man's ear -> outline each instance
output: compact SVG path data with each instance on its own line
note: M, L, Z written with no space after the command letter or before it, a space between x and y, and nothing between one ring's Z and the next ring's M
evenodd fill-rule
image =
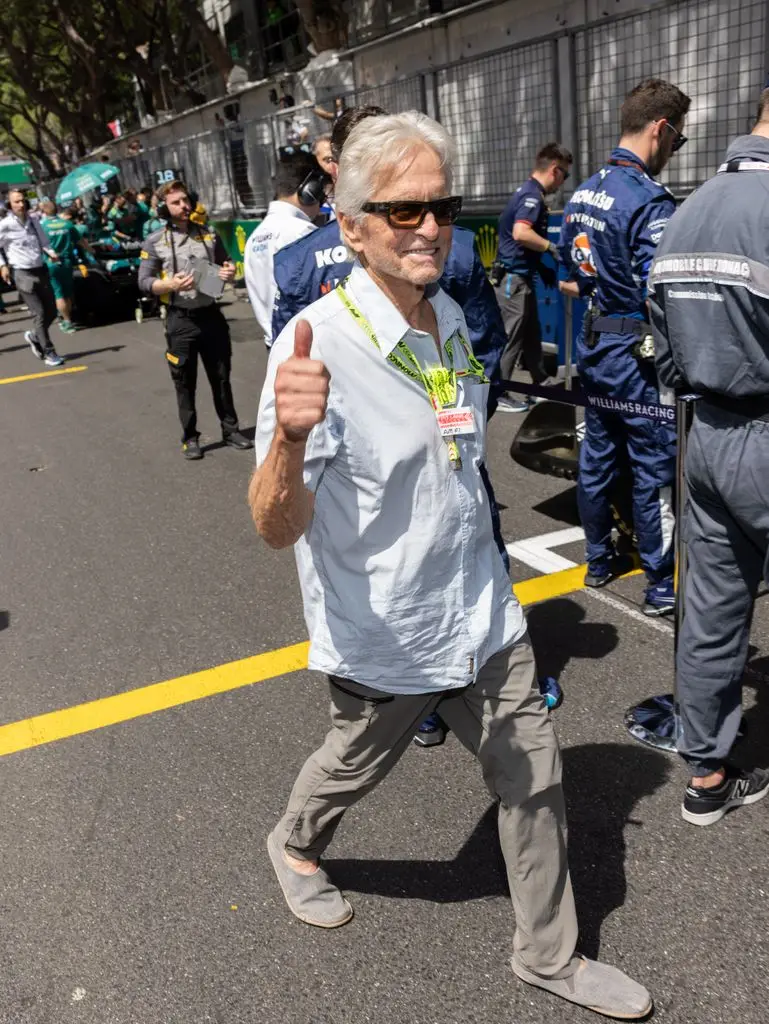
M352 218L345 214L339 213L337 215L339 222L342 238L349 249L359 254L362 247L362 237L361 233L362 221Z

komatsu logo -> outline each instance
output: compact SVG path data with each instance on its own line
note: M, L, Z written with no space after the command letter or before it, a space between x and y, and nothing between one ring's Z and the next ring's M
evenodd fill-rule
M319 270L325 267L333 266L336 263L342 263L348 261L348 256L346 247L342 245L318 251L315 254L316 265Z
M576 204L583 204L607 211L612 208L615 202L615 198L602 191L596 191L589 189L580 189L575 192L571 198L571 203Z

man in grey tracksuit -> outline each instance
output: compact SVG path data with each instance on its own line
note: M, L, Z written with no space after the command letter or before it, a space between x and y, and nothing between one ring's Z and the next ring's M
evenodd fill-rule
M727 762L741 719L741 679L746 660L754 599L761 577L769 581L769 88L762 93L758 122L752 134L734 140L718 173L686 201L667 226L650 273L650 312L654 331L658 377L664 386L701 393L690 435L686 463L688 499L683 526L688 547L685 612L677 653L677 682L683 733L679 749L692 775L682 806L683 819L699 825L711 825L733 807L754 802L769 793L769 770L741 771Z

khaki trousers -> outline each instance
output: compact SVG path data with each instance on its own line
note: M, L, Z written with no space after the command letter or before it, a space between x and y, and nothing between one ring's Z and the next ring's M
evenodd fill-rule
M315 860L326 850L345 811L382 781L407 748L419 724L435 707L456 736L479 760L487 787L499 804L498 827L516 921L514 956L523 967L542 976L551 976L568 969L577 941L577 922L567 862L565 810L561 785L561 759L557 740L537 685L535 661L528 635L516 644L492 657L482 668L474 685L458 691L405 695L387 695L346 679L330 678L332 726L322 747L308 758L294 785L285 814L276 830L276 838L292 856Z

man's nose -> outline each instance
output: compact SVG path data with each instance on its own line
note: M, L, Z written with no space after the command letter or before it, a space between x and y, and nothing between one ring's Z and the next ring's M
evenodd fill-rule
M440 228L433 213L428 211L423 221L421 226L417 229L419 234L430 240L435 240L439 237Z

